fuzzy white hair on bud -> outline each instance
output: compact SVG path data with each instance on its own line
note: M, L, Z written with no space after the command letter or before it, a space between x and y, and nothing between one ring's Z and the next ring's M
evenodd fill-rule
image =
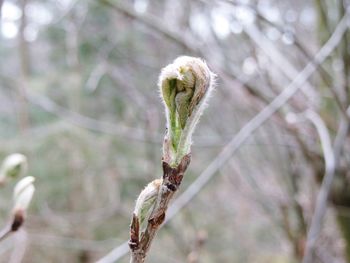
M204 60L198 58L186 56L181 56L174 60L174 62L163 68L159 77L158 85L165 106L167 123L167 135L163 149L164 153L164 160L173 166L178 165L181 159L189 153L192 142L192 135L206 104L207 100L215 85L215 74L211 72Z

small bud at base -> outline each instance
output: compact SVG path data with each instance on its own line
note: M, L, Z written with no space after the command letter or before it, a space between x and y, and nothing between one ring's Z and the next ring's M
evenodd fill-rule
M143 189L138 198L135 206L134 213L137 217L139 220L139 224L141 227L141 225L144 221L150 210L153 206L154 205L158 195L159 189L162 183L162 179L156 179L150 183Z

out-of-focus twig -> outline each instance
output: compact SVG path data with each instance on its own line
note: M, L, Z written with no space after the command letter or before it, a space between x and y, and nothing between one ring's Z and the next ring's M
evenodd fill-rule
M0 18L1 20L1 16L2 6L4 1L2 0L0 0Z
M20 229L16 234L14 237L14 248L12 251L10 258L9 263L21 263L23 260L25 256L26 249L28 245L28 240L26 231L22 229Z
M274 46L269 42L266 38L257 28L254 24L250 25L243 26L246 33L261 49L271 60L272 62L276 64L277 68L288 78L292 80L295 78L298 73L297 69L293 66L291 62ZM311 101L315 101L315 89L307 80L305 83L305 88L302 90L306 97L310 99Z
M96 263L111 263L115 262L126 255L129 251L129 248L128 241L126 241L114 249L106 255L97 261Z
M27 17L26 13L27 0L21 0L19 2L22 14L20 22L18 38L18 50L20 65L20 72L19 81L20 85L18 85L19 91L18 95L19 107L19 125L22 132L27 130L29 126L29 118L28 107L27 103L25 99L25 94L27 87L28 79L30 71L30 61L28 44L25 38L25 31L27 24Z
M79 126L86 128L93 131L103 132L103 133L115 135L116 134L123 137L135 140L144 141L145 139L144 132L140 129L133 128L117 124L107 122L99 121L69 110L57 104L53 101L47 97L42 96L37 94L27 92L26 97L31 103L38 106L46 111L51 113ZM146 138L149 140L151 138Z
M112 239L95 241L93 240L73 238L71 237L61 236L45 233L38 233L38 231L31 231L33 232L28 232L28 236L31 241L31 244L40 246L53 247L59 247L80 250L85 250L97 252L100 252L107 247L113 247L113 243L116 241Z
M319 115L311 111L307 111L305 115L315 126L319 136L325 161L325 175L318 194L316 204L315 211L308 231L305 252L303 260L303 263L311 262L313 255L314 246L320 231L322 220L325 214L327 206L327 201L333 180L335 172L335 157L334 152L332 148L329 132L325 124Z
M248 35L272 60L286 76L290 78L297 73L292 64L273 46L267 42L256 27L254 25L245 27L245 31ZM334 98L336 103L338 106L343 117L350 119L346 113L346 107L343 106L342 100L332 85L332 77L331 75L324 66L320 65L318 68L320 77L322 79ZM253 11L256 15L256 17L267 23L277 29L278 31L283 32L282 25L272 22L260 12L257 8L252 5L244 3L234 1L226 0L222 0L235 6L243 6ZM294 38L295 39L294 44L298 50L302 53L305 58L310 60L313 58L303 45L299 39L297 35L295 35ZM314 92L315 88L309 83L307 83L310 91Z
M160 33L168 39L188 50L195 51L197 50L197 47L193 45L190 41L184 38L184 35L172 30L167 27L162 23L155 18L149 15L145 16L138 13L134 10L125 5L119 1L117 2L112 2L108 0L96 0L99 2L127 16L138 20L150 28Z
M335 140L334 147L332 147L330 137L328 130L320 116L314 112L308 111L306 116L315 126L319 135L321 143L325 161L325 175L322 182L316 202L315 211L308 231L305 252L304 257L302 262L307 263L312 262L313 255L315 243L320 232L322 221L326 211L328 198L331 188L333 180L335 175L335 171L341 152L343 142L346 137L349 128L349 124L346 119L344 124L342 121L341 123ZM349 112L349 108L347 112Z
M11 227L10 225L6 225L0 232L0 242L7 238L12 232Z

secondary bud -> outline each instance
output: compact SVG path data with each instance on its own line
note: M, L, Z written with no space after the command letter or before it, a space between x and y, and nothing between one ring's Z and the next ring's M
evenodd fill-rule
M26 176L28 177L25 177L17 183L14 189L13 200L14 198L14 210L16 214L19 211L26 211L32 199L33 195L35 191L35 188L33 184L35 180L35 178L31 176Z
M156 179L150 183L143 189L138 198L135 206L134 213L138 219L139 221L139 225L141 226L151 209L155 203L158 195L159 189L162 183L162 179Z
M21 176L27 171L28 164L27 163L27 157L22 154L17 153L9 155L5 158L2 164L0 171L0 184L6 182L4 181L8 178L13 178Z

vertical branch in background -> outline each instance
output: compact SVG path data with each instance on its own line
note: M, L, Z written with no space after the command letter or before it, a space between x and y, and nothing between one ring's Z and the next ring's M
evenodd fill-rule
M291 173L289 177L290 181L290 190L288 190L290 197L290 205L294 212L296 217L296 227L293 229L290 223L288 210L287 207L282 207L282 212L284 221L285 229L287 236L293 245L294 255L298 261L302 260L303 255L304 251L304 244L306 237L307 228L305 219L303 211L303 208L300 203L297 199L297 194L298 196L300 190L298 184L300 171L292 164L296 162L295 158L297 158L294 152L290 149L288 149L288 154L291 161L290 168L290 173Z
M346 105L348 105L350 100L349 82L350 64L350 60L349 39L350 35L349 30L345 33L345 34L342 42L340 47L342 60L343 62L343 69L344 87L344 91L346 95L344 98ZM347 5L345 0L341 0L343 1L339 1L339 9L340 16L343 16L346 12Z
M28 106L26 101L25 96L28 80L30 69L30 60L29 55L28 44L25 38L25 31L27 24L26 8L28 1L26 0L20 0L19 2L22 15L20 21L20 25L18 35L18 42L20 70L19 85L18 84L19 90L19 123L21 131L24 132L28 128L29 124Z
M67 54L66 58L68 66L71 68L71 73L67 76L70 81L70 88L69 103L69 107L77 111L79 111L82 105L81 97L82 77L82 69L79 56L79 28L80 24L85 19L79 17L77 13L71 12L68 17L69 18L68 23L65 24L66 36L65 40L66 42ZM79 19L83 19L80 22Z
M190 57L179 57L174 62L163 69L159 79L159 84L160 90L166 111L167 127L167 132L164 138L162 163L163 167L163 177L148 184L138 197L135 207L130 228L130 239L129 244L131 251L131 263L139 263L144 262L151 245L152 241L165 218L168 205L181 184L184 174L190 162L190 149L192 141L192 135L205 106L205 103L213 87L213 83L214 75L207 66L201 59Z
M337 215L337 220L340 231L344 239L345 243L345 255L348 262L350 262L350 218L348 214L343 212L348 210L350 206L350 196L348 178L347 176L349 167L345 165L345 169L342 171L337 165L337 172L336 176L337 180L342 180L341 184L337 183L336 185L332 190L332 201L335 206L335 208ZM350 122L344 118L340 121L338 130L334 142L334 149L336 157L336 163L340 163L340 159L344 154L347 145L346 142L346 138L348 137L350 126ZM350 106L347 111L350 115Z
M348 262L350 262L350 218L342 213L342 209L348 209L350 205L348 180L346 172L341 174L337 173L338 178L341 177L343 181L345 186L343 189L339 189L335 188L332 200L335 205L336 209L337 217L337 222L342 235L345 242L345 256ZM342 102L346 105L349 105L350 99L350 83L349 79L350 69L350 48L349 50L350 34L348 29L343 38L342 44L340 47L340 54L343 64L343 74L344 86L342 91L345 95ZM334 145L335 148L340 146L339 155L342 156L341 149L344 149L344 140L338 138L346 137L349 131L349 121L346 119L341 119L340 122L337 136ZM339 2L339 11L340 15L344 15L347 11L347 1L343 0ZM341 136L342 132L345 135Z
M4 0L0 0L0 18L1 20L1 16L2 8Z
M305 117L311 121L315 127L318 133L320 140L324 158L325 164L325 173L317 198L315 206L315 210L312 218L307 236L305 251L302 263L309 263L313 262L315 246L318 236L319 236L322 224L322 221L326 212L328 198L331 188L335 174L337 155L334 151L332 146L329 132L324 122L320 116L316 113L312 111L306 111Z
M338 128L336 137L334 141L335 168L336 178L330 193L330 198L334 206L336 211L339 229L345 241L345 256L350 263L350 221L348 216L343 214L343 209L348 209L350 206L349 181L347 173L348 167L341 167L342 163L342 159L346 158L343 152L348 146L348 141L346 138L349 132L349 112L348 109L345 116L340 116L339 128ZM334 59L342 62L342 71L340 77L341 81L338 89L343 107L345 109L349 107L350 97L349 85L350 61L349 38L350 36L348 27L338 47L338 52ZM317 0L318 5L317 6L320 25L318 30L321 37L329 32L331 27L330 22L332 19L330 13L327 13L325 8L326 4L334 4L338 10L340 17L347 15L349 12L347 1L343 0L330 3L321 0ZM304 262L311 261L312 253L306 253ZM312 250L312 237L310 242L308 242L309 250ZM333 82L336 83L337 77L333 78ZM338 72L333 72L336 77ZM328 108L324 108L325 112L327 112ZM323 43L322 38L320 38L320 42ZM333 120L334 115L330 116ZM326 177L322 180L325 181Z
M315 5L318 15L318 29L319 39L322 45L326 42L330 35L329 29L329 25L325 3L324 4L323 0L315 0Z

